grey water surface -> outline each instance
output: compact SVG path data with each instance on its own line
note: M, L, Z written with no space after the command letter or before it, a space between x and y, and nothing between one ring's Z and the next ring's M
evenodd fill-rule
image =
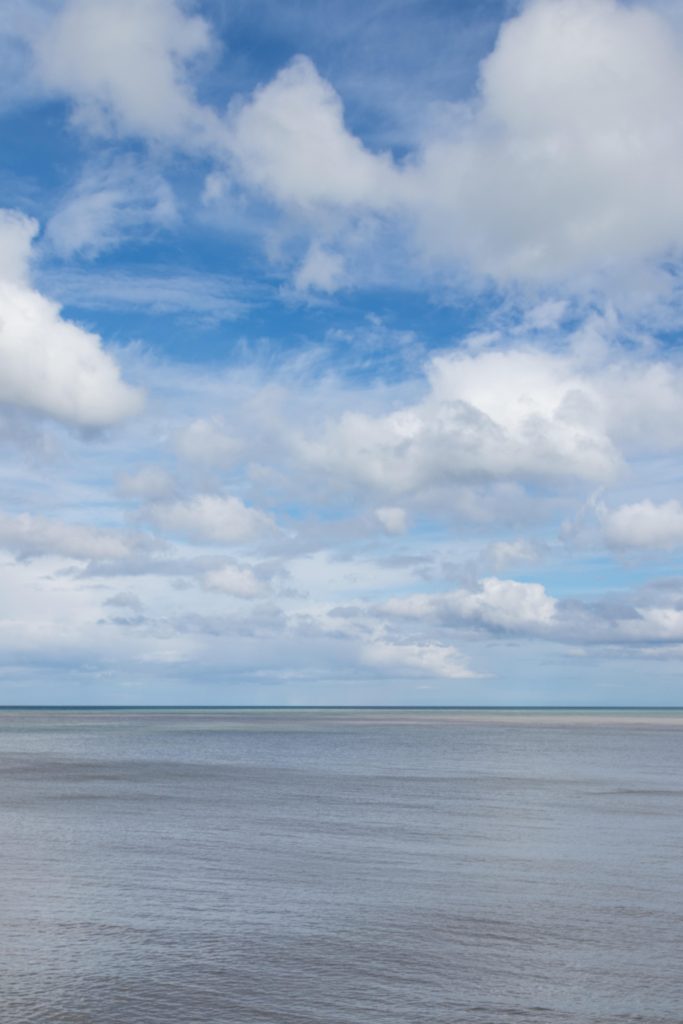
M682 1023L683 1015L683 713L670 711L297 710L116 710L0 710L0 1021L5 1024L500 1024Z

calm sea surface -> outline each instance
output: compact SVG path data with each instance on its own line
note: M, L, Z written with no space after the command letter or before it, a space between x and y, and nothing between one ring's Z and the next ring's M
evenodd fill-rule
M423 710L202 710L30 711L0 710L0 1021L4 1024L504 1024L682 1023L683 1019L683 714L676 712L532 712Z

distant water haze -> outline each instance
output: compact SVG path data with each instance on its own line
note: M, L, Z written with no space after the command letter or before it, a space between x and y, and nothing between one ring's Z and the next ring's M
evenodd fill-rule
M381 709L218 709L0 710L0 944L2 1024L569 1024L679 1024L683 1018L683 867L683 711L662 709Z

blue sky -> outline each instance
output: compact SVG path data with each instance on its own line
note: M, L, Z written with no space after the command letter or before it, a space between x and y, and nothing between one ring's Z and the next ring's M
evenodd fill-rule
M679 704L683 641L683 368L681 364L683 201L683 19L676 4L580 0L460 4L429 2L182 3L178 0L4 0L0 25L0 189L0 442L3 456L0 514L0 674L2 703L419 704Z

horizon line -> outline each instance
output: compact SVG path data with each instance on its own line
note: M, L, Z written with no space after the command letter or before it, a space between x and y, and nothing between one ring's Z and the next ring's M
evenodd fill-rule
M638 710L683 711L683 705L597 705L534 704L478 705L473 704L455 705L360 704L356 705L318 704L255 705L250 704L77 704L30 704L0 704L0 711L25 710L237 710L293 710L433 710L478 710L482 711L505 710L574 710L598 711Z

